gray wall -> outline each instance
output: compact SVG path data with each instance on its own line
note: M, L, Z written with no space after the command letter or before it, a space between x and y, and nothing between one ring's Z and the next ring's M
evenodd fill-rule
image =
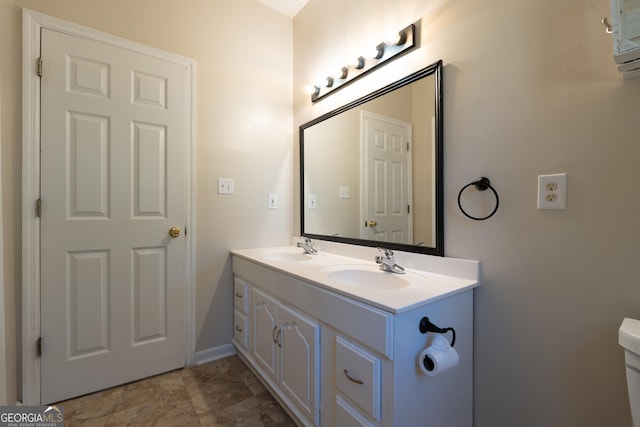
M0 307L0 315L5 317L7 327L6 352L0 350L0 362L8 367L8 402L15 403L19 370L21 282L21 68L22 64L21 11L24 7L194 59L196 64L195 97L196 180L195 185L196 211L196 324L197 352L229 344L232 338L232 285L229 249L289 244L292 232L292 20L254 0L213 1L191 0L180 2L169 0L0 0L0 75L2 123L2 188L3 206L5 307ZM235 178L235 192L233 196L216 195L216 177ZM268 210L268 195L271 191L279 195L278 210Z
M434 1L430 0L312 0L294 19L294 126L435 61L444 59L445 255L482 261L482 286L475 291L475 425L479 427L515 426L629 426L630 420L623 366L623 352L617 343L617 330L624 316L640 318L639 209L638 185L640 79L624 82L613 64L611 37L605 33L599 21L610 13L607 0ZM304 86L351 54L382 39L389 27L398 29L420 19L422 28L421 47L313 106L303 91ZM478 222L464 218L455 201L460 188L478 176L488 176L502 197L499 212L490 220ZM537 211L537 174L568 172L567 210ZM472 193L465 199L469 209L480 211L490 208L491 196L475 198Z

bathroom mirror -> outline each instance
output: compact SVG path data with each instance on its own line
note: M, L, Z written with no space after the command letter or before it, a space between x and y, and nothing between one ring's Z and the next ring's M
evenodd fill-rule
M442 111L442 60L400 80L300 126L301 196L301 235L310 238L444 256L443 244L442 167L443 162Z

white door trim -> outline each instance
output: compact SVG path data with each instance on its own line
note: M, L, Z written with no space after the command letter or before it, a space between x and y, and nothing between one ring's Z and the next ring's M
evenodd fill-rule
M40 30L45 28L123 48L135 52L183 65L186 71L187 100L185 104L187 139L185 143L188 152L185 158L187 174L186 199L187 280L185 292L185 332L186 336L185 361L187 365L195 364L196 335L195 330L195 224L194 217L195 149L194 116L195 109L194 96L195 62L191 59L173 54L99 31L27 9L23 9L23 96L22 157L22 305L22 403L26 405L40 405L40 363L36 351L36 342L40 334L40 221L36 214L36 201L40 196L40 80L37 74L37 59L40 55Z
M3 314L0 318L0 406L9 404L8 397L10 394L7 381L7 355L6 332L6 324L5 317ZM3 234L0 228L0 306L4 314L6 311L4 273ZM1 186L2 182L1 177L1 166L0 168L0 212L2 209L2 195ZM1 124L2 112L0 107L0 147L2 147ZM2 89L0 86L0 98ZM1 154L0 152L0 165L1 163Z

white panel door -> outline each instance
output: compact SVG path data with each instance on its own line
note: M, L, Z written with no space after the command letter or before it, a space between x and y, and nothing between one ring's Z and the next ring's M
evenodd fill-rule
M364 217L363 224L363 239L409 244L413 243L411 216L411 166L409 144L411 133L411 124L394 119L364 111L362 111L362 129L363 163L362 173L363 191L362 211Z
M186 218L185 189L185 121L185 66L102 43L43 29L41 46L44 69L41 84L41 326L43 351L41 361L41 400L43 405L185 366L185 326L186 242L183 236L171 237L167 231L174 226L184 228Z

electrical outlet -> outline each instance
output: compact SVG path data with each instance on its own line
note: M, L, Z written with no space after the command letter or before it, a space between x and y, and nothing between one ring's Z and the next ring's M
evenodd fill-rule
M557 210L566 209L567 173L560 173L562 174L542 175L538 175L538 199L537 208L540 210L546 209Z
M234 194L234 180L231 178L218 178L217 183L217 190L218 194Z

